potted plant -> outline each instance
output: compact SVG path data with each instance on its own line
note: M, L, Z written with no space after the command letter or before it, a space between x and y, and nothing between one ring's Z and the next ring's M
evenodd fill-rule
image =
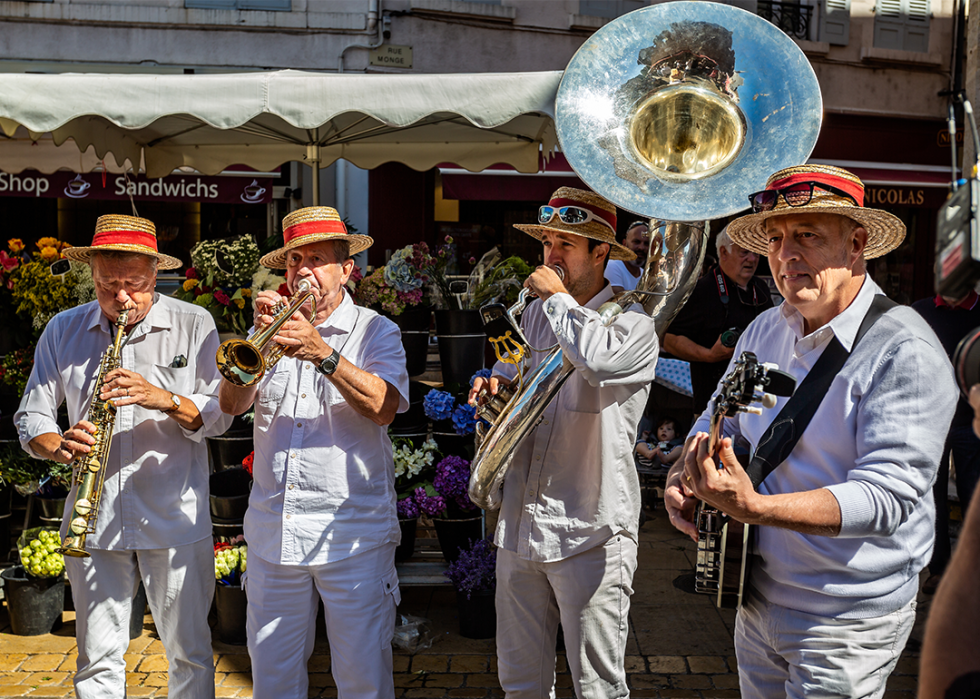
M426 483L416 488L413 497L420 510L432 518L441 550L447 561L453 562L470 539L483 538L483 522L482 511L469 499L468 490L470 471L470 461L454 455L450 455L441 459L435 466L435 476L431 484Z
M11 633L28 636L46 634L60 627L65 596L64 557L56 551L61 545L61 538L56 530L44 527L37 527L23 531L18 541L18 547L21 564L2 571L10 618Z
M406 438L396 438L393 442L393 453L395 468L395 487L397 498L397 510L402 541L396 549L395 556L396 563L407 560L414 552L417 524L420 510L413 497L414 489L421 483L431 477L432 468L439 448L434 440L426 439L418 449L411 440Z
M448 566L444 574L452 584L456 591L460 634L465 637L478 639L491 638L495 635L496 623L494 598L496 582L495 569L496 549L489 540L481 538L471 542L461 550L458 558Z
M247 547L242 536L238 536L230 543L222 542L216 543L214 547L215 573L216 584L215 589L215 604L217 616L216 633L219 640L230 645L245 645L246 638L247 597L241 583L247 568Z
M472 459L475 452L474 436L476 423L480 420L476 416L476 409L467 402L468 389L455 394L433 388L423 398L423 409L426 416L433 421L433 433L438 439L444 453L456 455ZM469 385L470 389L477 377L488 378L491 370L483 369L470 376Z
M242 235L233 238L201 241L190 250L192 265L185 272L186 282L174 293L175 297L207 309L214 319L219 332L245 336L252 323L253 317L251 300L253 293L253 277L259 268L260 250L251 235Z
M13 420L34 364L34 344L25 347L10 350L0 358L0 441L17 440L18 436Z

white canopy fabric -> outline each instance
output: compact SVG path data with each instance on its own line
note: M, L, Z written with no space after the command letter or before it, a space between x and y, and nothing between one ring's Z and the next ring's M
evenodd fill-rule
M163 177L179 167L189 167L211 176L236 163L268 171L288 161L320 160L320 168L342 158L366 170L394 160L421 171L449 161L473 172L501 162L523 172L538 172L540 153L548 154L556 145L553 109L562 72L439 75L337 74L279 71L214 75L80 74L0 74L0 128L9 140L0 139L0 169L7 169L4 148L12 143L20 125L36 140L49 133L58 147L72 138L80 151L91 149L110 166L109 153L118 164L143 162L148 177ZM59 158L51 157L34 168L54 170ZM70 169L80 156L73 152L64 159ZM17 147L10 146L11 168Z

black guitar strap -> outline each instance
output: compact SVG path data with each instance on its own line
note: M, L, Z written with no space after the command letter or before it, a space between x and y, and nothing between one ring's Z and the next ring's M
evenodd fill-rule
M746 471L756 489L775 468L788 458L822 401L834 379L850 356L835 336L789 400L764 433ZM863 320L853 343L852 351L875 322L886 312L898 304L882 294L876 294Z

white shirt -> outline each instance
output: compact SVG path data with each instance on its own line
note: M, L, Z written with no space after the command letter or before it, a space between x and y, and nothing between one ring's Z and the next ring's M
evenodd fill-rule
M611 260L607 264L604 274L605 278L611 285L622 288L625 291L630 291L635 289L641 275L634 277L624 261L618 260Z
M770 602L813 614L858 618L877 616L897 610L914 598L918 588L917 573L929 562L934 536L932 487L958 394L949 362L938 339L918 313L903 305L885 313L861 340L830 387L791 455L766 478L759 491L769 495L826 488L836 497L841 511L841 531L837 537L807 535L778 527L755 527L760 564L752 566L751 581ZM825 325L804 337L802 314L787 303L763 313L749 325L736 346L734 359L747 350L755 353L761 362L773 362L802 382L835 335L848 352L871 302L882 290L868 277L851 306ZM723 422L725 436L745 438L753 448L789 398L780 398L775 407L757 415L740 414ZM693 427L691 433L708 430L710 406Z
M546 302L534 301L524 313L521 324L530 343L540 349L560 342L564 358L576 368L545 410L540 424L520 445L505 478L495 543L525 559L539 562L560 561L602 543L621 531L636 540L640 502L639 482L632 455L638 424L647 400L659 350L654 321L643 313L632 310L618 316L607 328L595 310L614 296L609 284L583 307L566 293L552 295ZM514 376L513 366L497 362L493 374ZM532 352L532 368L537 366L544 355Z
M386 426L379 426L350 407L329 378L320 374L312 363L284 357L263 377L255 403L253 484L243 529L251 551L274 564L324 565L401 538L397 519L392 448ZM317 329L328 345L357 367L391 384L400 394L398 413L408 409L408 377L400 332L393 322L366 308L354 305L346 292L340 305Z
M121 367L141 374L147 381L193 402L199 409L204 426L195 431L186 430L164 413L132 405L119 407L109 455L100 509L94 534L87 537L87 548L119 550L170 548L199 541L211 535L208 492L209 467L205 437L222 434L232 422L218 407L217 389L220 376L214 359L220 340L210 313L197 306L157 294L147 316L132 331L122 349ZM103 313L95 301L58 314L47 324L35 351L35 364L15 419L22 446L36 457L27 444L42 433L62 433L56 422L58 407L66 401L70 425L88 416L101 357L115 337L115 326ZM67 533L68 517L62 525L62 537ZM74 501L73 486L66 508ZM183 357L187 366L176 366Z

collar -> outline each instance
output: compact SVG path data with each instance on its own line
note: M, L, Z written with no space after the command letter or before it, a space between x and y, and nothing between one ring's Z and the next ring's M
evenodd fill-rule
M155 291L153 302L147 315L132 332L134 339L148 332L152 329L170 329L172 325L171 318L162 307L160 293ZM111 336L114 336L114 323L103 313L100 305L96 299L89 311L86 327L90 329L98 327Z
M803 334L804 320L802 314L792 306L785 302L780 305L780 311L789 326L794 332L798 340L811 339L814 346L827 339L828 334L834 334L847 352L851 351L858 331L875 295L883 292L867 273L858 294L848 307L829 322L811 333L804 338Z
M614 295L611 284L607 281L602 290L590 299L584 306L586 308L597 311L604 303L613 299ZM574 297L570 298L574 301Z
M951 306L945 301L941 295L937 294L934 300L935 306L938 308L945 308L953 310L973 310L980 298L976 291L972 290L970 293L965 299L955 306Z

